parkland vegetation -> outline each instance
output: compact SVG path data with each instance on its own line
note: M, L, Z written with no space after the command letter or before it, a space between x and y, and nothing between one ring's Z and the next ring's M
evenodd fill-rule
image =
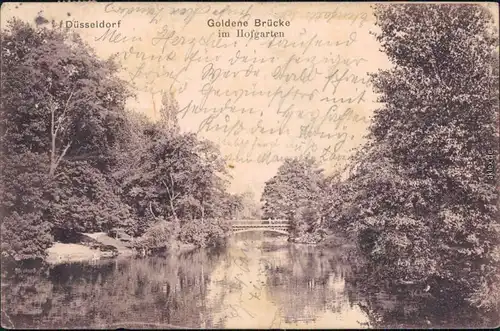
M175 243L190 243L198 246L215 245L226 236L229 228L225 221L236 216L255 217L255 208L246 195L232 195L226 191L229 180L224 161L217 147L191 134L180 133L177 117L178 106L173 95L164 94L160 110L161 120L154 122L126 107L126 100L133 96L126 83L117 77L119 68L113 58L103 61L75 34L53 27L33 26L18 20L13 20L2 34L2 88L1 134L2 156L0 160L2 189L0 198L2 220L1 225L2 234L1 249L3 257L18 260L44 257L46 249L56 240L62 240L80 232L107 232L114 228L122 228L130 235L141 238L136 244L149 250L166 249Z
M312 160L286 160L276 174L266 185L263 196L264 214L273 217L285 217L293 221L296 240L303 242L322 241L326 244L355 243L359 254L366 262L361 269L366 283L386 283L389 290L393 292L417 289L442 309L458 312L456 307L464 304L471 309L480 308L498 318L500 310L500 243L499 238L497 176L492 166L498 161L499 81L498 34L491 14L485 7L477 5L421 5L417 4L391 5L375 5L376 24L381 30L376 37L393 65L391 69L377 72L371 76L382 107L376 110L368 135L368 142L352 159L342 181L339 174L327 178ZM421 300L421 306L435 307L427 300ZM338 241L338 234L343 234L344 241ZM392 314L402 318L408 314Z
M381 49L393 64L392 69L372 73L371 78L382 107L375 110L366 143L351 159L345 171L330 175L312 159L287 159L266 185L262 197L262 217L291 220L293 241L334 246L349 243L363 263L358 272L364 284L385 284L390 295L401 295L417 289L423 294L418 309L425 309L431 302L454 312L460 304L498 318L500 310L500 237L498 219L498 176L492 167L498 160L499 81L498 34L491 14L483 5L460 4L378 4L374 9ZM0 175L1 249L2 257L17 260L42 258L53 242L73 233L108 231L120 227L136 239L136 248L152 251L167 250L180 243L208 246L221 244L231 229L227 220L238 218L258 218L260 213L250 194L236 195L228 193L229 177L223 157L215 145L190 133L181 133L176 115L178 108L174 95L164 94L160 110L161 120L154 122L126 107L126 100L133 96L126 83L118 78L119 67L113 58L101 61L76 34L13 20L2 34L1 141ZM384 311L403 320L408 315Z

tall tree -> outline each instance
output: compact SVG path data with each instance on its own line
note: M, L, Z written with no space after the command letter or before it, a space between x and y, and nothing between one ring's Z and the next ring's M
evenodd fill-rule
M258 200L256 200L254 192L249 190L244 192L244 193L240 195L241 201L243 208L239 214L242 219L261 219L261 207Z
M88 230L95 229L96 224L105 225L111 214L98 214L103 210L120 213L125 209L117 206L121 202L112 194L115 189L108 176L121 145L127 141L126 115L124 111L125 100L130 96L125 82L116 77L118 67L113 60L103 61L76 34L43 24L34 27L15 18L8 23L2 34L1 92L2 96L1 115L2 170L9 166L15 166L3 183L7 200L2 200L2 226L5 231L19 234L7 237L5 243L11 248L4 250L11 256L28 258L27 247L38 256L49 243L47 232L55 228ZM91 182L93 177L97 178L100 193L78 192L67 186L79 183L81 190L85 190L85 183ZM91 216L80 217L77 206L84 204L84 200L94 206L101 205ZM16 195L23 191L31 191L39 202L37 208L28 208L25 203L29 196ZM34 231L22 234L12 219L23 219L23 226ZM21 159L32 165L35 158L38 162L37 166L30 170L20 164ZM17 250L20 254L11 254Z
M162 97L162 106L160 110L161 119L161 123L165 126L166 129L174 133L178 134L180 131L178 120L179 105L173 94L169 94L165 92Z
M136 211L139 218L151 219L137 229L139 233L143 232L150 222L154 222L156 216L176 219L182 222L195 219L201 219L218 216L222 213L220 203L224 198L226 183L224 176L225 171L223 159L214 145L206 141L199 141L194 134L174 134L168 130L160 123L146 123L144 129L144 135L149 138L140 140L145 143L143 148L137 152L138 161L132 161L138 166L122 173L121 181L125 199Z
M2 119L5 131L4 142L8 153L28 151L46 154L50 165L49 172L52 176L56 175L57 169L63 159L92 160L93 164L101 169L107 165L108 159L117 143L128 134L124 130L125 116L124 107L125 101L130 95L124 82L116 78L118 68L112 60L102 61L94 53L76 34L43 27L36 29L29 25L18 20L12 20L7 31L3 33L2 54L2 94L4 98L2 105Z
M322 170L318 168L314 160L310 159L292 158L287 158L279 168L276 175L266 182L263 194L261 200L263 203L263 218L282 218L292 220L299 207L308 205L316 201L319 196L323 179Z
M468 299L480 306L498 309L499 241L496 185L498 176L488 171L489 157L498 157L498 36L491 13L482 5L448 4L417 5L413 4L375 5L376 22L381 31L377 38L393 65L393 69L381 71L373 75L374 87L384 106L376 111L370 131L369 142L362 154L362 159L350 180L353 197L349 205L366 254L376 267L380 276L400 282L429 285L433 294L449 303Z

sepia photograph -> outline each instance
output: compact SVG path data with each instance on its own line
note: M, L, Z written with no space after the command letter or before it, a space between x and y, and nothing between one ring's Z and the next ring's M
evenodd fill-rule
M0 200L1 328L10 329L384 329L497 328L500 324L500 226L498 210L499 110L499 4L488 2L88 2L4 2L1 6Z

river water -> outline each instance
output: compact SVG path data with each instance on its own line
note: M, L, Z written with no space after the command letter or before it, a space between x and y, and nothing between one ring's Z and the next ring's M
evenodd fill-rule
M373 327L373 318L369 317L370 309L363 309L371 299L357 289L352 280L352 263L342 249L321 249L317 247L291 244L282 237L270 237L261 233L236 234L226 249L213 250L203 249L181 254L142 258L133 257L104 260L93 263L76 263L53 266L22 267L2 283L2 325L29 328L203 328L360 328ZM377 293L386 308L394 308L397 304Z

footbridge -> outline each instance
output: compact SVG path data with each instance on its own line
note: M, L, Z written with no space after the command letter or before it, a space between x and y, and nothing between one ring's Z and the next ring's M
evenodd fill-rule
M290 225L289 221L285 220L273 220L234 220L231 222L233 233L238 233L254 231L269 231L279 233L286 235L290 235Z

